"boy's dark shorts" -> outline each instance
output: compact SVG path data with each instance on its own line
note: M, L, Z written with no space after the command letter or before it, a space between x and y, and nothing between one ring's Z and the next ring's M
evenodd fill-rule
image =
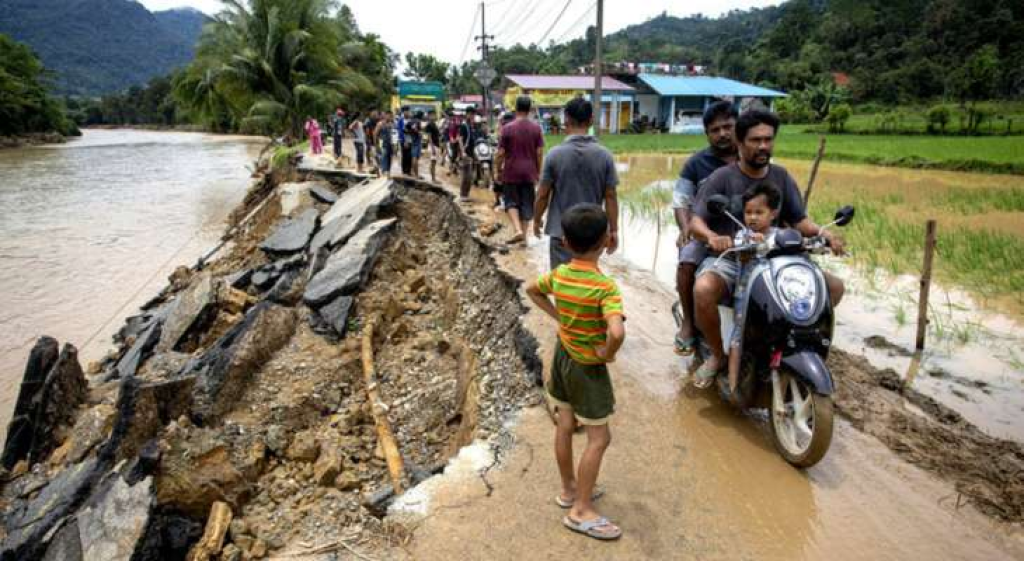
M611 381L607 366L603 364L589 365L579 363L572 359L564 349L560 342L556 345L550 380L546 387L546 394L549 404L554 408L561 408L571 410L582 425L599 426L607 424L614 412L615 400Z
M511 209L518 209L521 220L526 221L533 220L534 214L534 204L536 199L534 183L506 183L502 185L502 195L506 210Z

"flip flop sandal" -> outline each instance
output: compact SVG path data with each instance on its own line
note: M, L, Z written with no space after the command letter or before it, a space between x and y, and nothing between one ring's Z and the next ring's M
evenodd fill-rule
M694 376L694 385L697 389L704 390L710 387L714 383L717 376L721 371L721 368L709 369L707 361L700 366Z
M697 342L697 338L693 337L683 339L677 334L674 341L675 349L676 354L682 357L687 357L691 356L695 353Z
M506 244L510 245L514 245L519 244L525 242L525 236L520 234L516 234L508 240L507 239Z
M557 506L563 509L571 509L575 502L574 500L564 500L560 494L555 497L555 502ZM600 487L596 487L591 498L591 502L595 502L605 495L605 490Z
M613 524L604 516L592 521L578 522L567 516L563 518L563 525L573 531L601 541L610 541L619 539L622 535L622 530Z

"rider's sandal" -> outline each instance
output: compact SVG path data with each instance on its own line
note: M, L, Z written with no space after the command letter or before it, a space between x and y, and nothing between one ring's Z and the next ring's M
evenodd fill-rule
M701 390L706 389L714 383L717 376L722 370L722 367L709 368L709 361L705 361L696 372L694 376L694 386Z
M697 338L693 337L687 338L683 338L676 334L674 342L674 350L677 355L683 357L687 357L691 356L695 353L697 342Z

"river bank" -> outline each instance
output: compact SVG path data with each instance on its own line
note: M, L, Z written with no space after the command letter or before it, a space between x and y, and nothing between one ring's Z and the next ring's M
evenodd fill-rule
M12 136L4 136L0 135L0 149L16 148L49 144L61 144L67 142L68 138L56 132L50 132L48 133L38 133L24 134Z

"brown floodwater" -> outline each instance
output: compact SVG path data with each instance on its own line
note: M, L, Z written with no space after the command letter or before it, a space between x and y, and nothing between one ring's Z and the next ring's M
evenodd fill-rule
M931 295L931 322L926 351L913 385L958 412L991 435L1024 442L1024 327L1021 316L984 303L961 288L935 283ZM848 293L837 314L836 345L845 350L867 356L875 366L895 369L901 376L908 373L912 359L903 353L869 347L865 340L879 335L904 350L915 348L918 278L906 275L895 276L880 270L869 272L836 258L818 258L819 263L846 281ZM858 198L896 194L912 200L922 195L952 191L1024 189L1024 177L903 169L848 164L826 163L821 166L815 199L839 206L842 201L855 204ZM631 217L625 210L621 256L639 268L650 270L665 287L675 287L675 222L658 227L646 217ZM630 193L648 186L661 186L670 190L686 156L624 156L617 159L623 189ZM810 162L782 160L799 183L806 183Z
M67 144L0 151L0 363L0 440L4 437L25 362L36 339L45 334L78 347L83 363L100 358L111 346L111 337L123 319L158 292L175 266L192 264L216 243L223 231L225 218L244 195L255 158L263 144L262 139L188 133L129 130L85 130L84 136Z

